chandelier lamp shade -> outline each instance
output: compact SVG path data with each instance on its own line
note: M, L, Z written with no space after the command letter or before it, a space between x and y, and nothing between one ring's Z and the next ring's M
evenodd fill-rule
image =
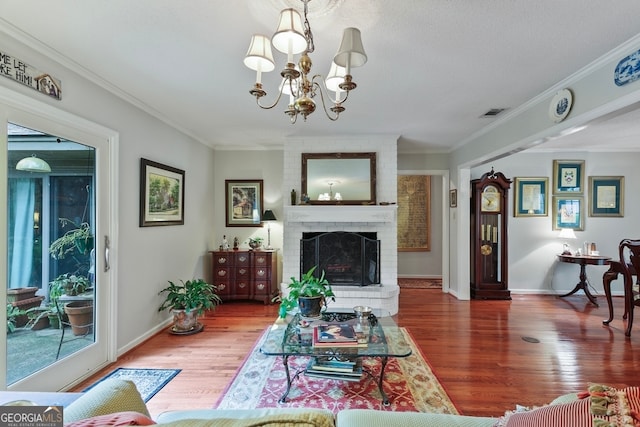
M20 160L16 165L16 170L29 172L33 172L46 173L51 172L50 165L44 160L37 157L34 153L32 156L26 157Z
M364 65L367 61L359 29L351 27L344 29L342 41L329 69L326 80L319 74L311 75L312 62L309 56L315 49L312 31L307 17L309 0L301 0L304 6L304 20L297 10L290 8L281 11L278 26L271 39L261 34L253 35L244 62L247 67L256 72L256 81L250 92L256 99L257 105L264 109L271 109L277 106L284 94L289 100L285 113L290 119L291 123L295 123L300 114L305 119L317 109L315 99L318 94L324 111L329 120L335 121L345 109L343 103L347 100L349 93L357 87L351 74L351 69ZM274 102L268 105L261 104L261 98L267 95L262 83L262 73L273 71L275 67L271 46L287 55L286 64L280 73L282 81L278 88L278 94ZM294 55L301 54L296 65L294 62Z

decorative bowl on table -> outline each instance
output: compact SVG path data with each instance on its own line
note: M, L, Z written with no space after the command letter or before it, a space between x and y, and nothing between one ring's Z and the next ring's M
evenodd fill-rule
M367 318L372 312L372 307L366 306L360 306L362 305L353 307L354 313L360 318Z

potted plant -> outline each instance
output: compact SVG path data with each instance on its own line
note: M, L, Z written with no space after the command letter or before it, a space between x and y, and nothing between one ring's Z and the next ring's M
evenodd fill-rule
M77 250L83 254L87 254L94 246L94 237L90 226L88 223L84 222L77 224L66 218L60 218L61 227L64 228L69 225L76 227L68 231L62 236L51 243L49 250L54 259L62 259L72 251Z
M335 295L329 282L325 277L325 272L323 271L319 278L313 274L318 266L314 266L305 273L299 280L291 276L291 282L287 285L288 293L286 297L277 297L280 301L279 316L284 319L288 312L297 307L300 309L300 314L304 317L318 317L323 307L327 305L327 297L335 302Z
M203 314L205 310L212 310L216 306L222 302L221 298L216 294L217 290L216 286L208 283L202 279L194 279L176 283L169 281L169 286L159 291L158 295L165 294L165 299L157 310L162 311L168 309L172 310L174 323L170 331L177 333L184 333L194 331L199 327L197 320L198 316Z
M90 287L88 278L85 276L66 273L58 276L57 278L50 282L50 298L55 298L55 302L63 294L74 296L84 293Z
M253 238L249 238L248 244L252 250L259 250L264 240L264 239L260 237L257 237Z
M25 315L25 311L9 303L6 310L7 324L7 332L10 333L14 332L18 326L17 325L17 317Z

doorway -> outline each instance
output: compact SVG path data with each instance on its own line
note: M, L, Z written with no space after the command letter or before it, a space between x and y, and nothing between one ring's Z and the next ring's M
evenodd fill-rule
M1 138L6 182L0 194L7 202L7 217L0 216L2 229L0 236L6 243L3 248L2 272L5 277L7 321L5 338L0 347L0 379L8 390L51 391L65 390L115 359L113 328L107 313L112 309L113 291L108 250L111 225L111 163L115 133L76 117L46 106L36 107L38 113L14 107L0 94L0 118L6 134ZM78 325L72 327L73 317L66 308L77 304L90 314ZM33 293L19 297L25 291Z

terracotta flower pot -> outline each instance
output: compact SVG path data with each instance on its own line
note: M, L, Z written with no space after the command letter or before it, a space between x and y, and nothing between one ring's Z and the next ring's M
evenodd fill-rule
M92 332L93 322L93 303L89 301L73 301L65 304L64 309L69 319L73 334L77 336L87 335Z

